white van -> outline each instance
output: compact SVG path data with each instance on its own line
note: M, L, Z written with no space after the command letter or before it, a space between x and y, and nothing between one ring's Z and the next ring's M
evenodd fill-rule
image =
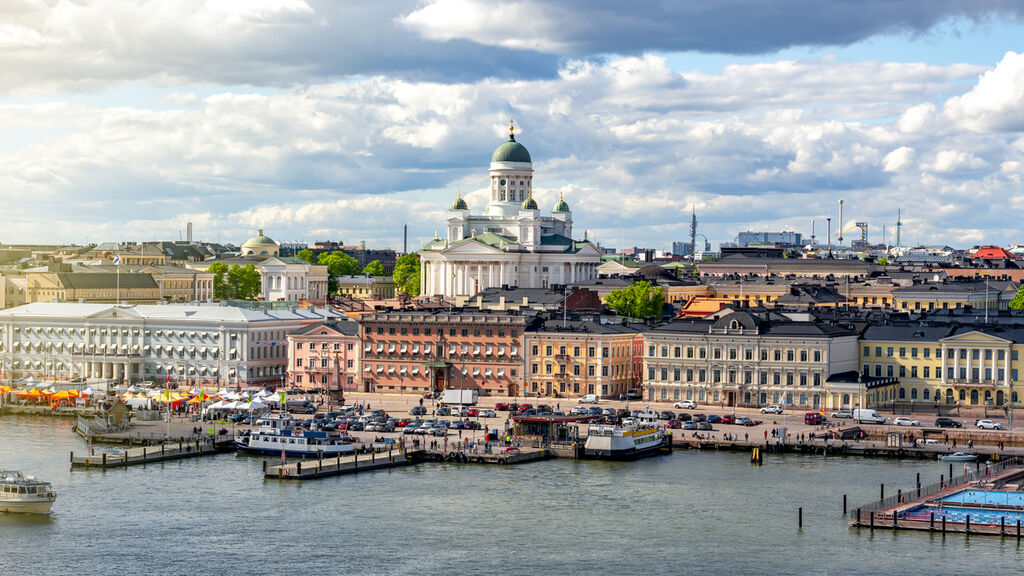
M587 394L578 399L577 402L581 404L584 403L596 404L599 403L599 399L598 395L594 394Z
M880 416L875 409L855 409L853 412L852 419L863 424L885 424L885 418Z

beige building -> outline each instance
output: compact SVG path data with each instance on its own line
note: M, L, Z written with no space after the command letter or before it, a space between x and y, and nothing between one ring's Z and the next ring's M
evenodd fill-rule
M111 303L154 304L162 300L160 287L150 274L130 272L126 273L106 272L80 273L48 272L27 274L27 303L60 301L65 302Z

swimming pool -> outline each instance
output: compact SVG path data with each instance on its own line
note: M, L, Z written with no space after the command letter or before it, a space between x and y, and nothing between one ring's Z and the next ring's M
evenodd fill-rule
M1016 506L1024 506L1024 493L1017 492L982 490L963 490L940 499L939 502L944 502L966 504L994 504Z
M966 523L966 517L970 514L971 524L986 524L997 525L1001 524L1001 518L1005 518L1006 525L1015 525L1019 519L1024 524L1024 512L1015 511L987 510L947 506L939 507L930 507L922 505L907 510L899 514L900 519L911 520L930 521L930 516L933 511L935 515L935 522L939 523L944 516L947 522Z

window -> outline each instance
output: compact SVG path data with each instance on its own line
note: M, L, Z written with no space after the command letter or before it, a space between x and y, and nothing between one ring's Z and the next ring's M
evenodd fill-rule
M905 378L906 376L906 368L904 365L900 365L899 368L899 377L901 378Z
M713 359L721 359L722 355L721 353L721 349L717 347L713 349Z
M899 357L901 358L905 358L906 356L906 348L904 347L900 347L899 350Z
M552 354L552 347L551 345L547 345L545 348L545 355L547 356L551 356Z
M875 356L877 357L881 357L882 355L882 350L880 346L876 346L875 349Z
M662 367L660 371L661 375L661 380L663 381L667 381L668 379L668 368L667 368Z
M800 362L807 362L808 360L808 355L806 350L800 350Z
M575 376L579 376L581 372L580 366L581 365L577 364L573 366L573 373Z
M531 373L534 374L538 374L539 370L538 364L537 363L533 363L531 367Z
M681 369L679 368L674 368L673 371L673 380L678 382L681 378Z
M912 366L911 369L911 378L917 378L918 376L918 367L916 366Z
M676 346L673 350L673 354L675 358L680 358L681 356L682 349L680 346Z
M687 347L686 350L686 358L691 358L691 360L694 356L694 351L693 347Z
M299 350L303 349L303 343L301 342L297 342L296 345L296 349Z
M892 347L888 347L887 350L887 357L892 358L894 355L894 348Z
M930 378L930 368L929 366L925 366L924 368L923 366L923 378L927 379Z
M661 346L661 357L668 357L668 346Z
M813 361L816 363L820 363L822 360L822 355L821 350L814 350L813 353Z
M653 345L649 345L648 356L653 357L655 356L656 347Z
M655 369L653 366L648 368L648 379L650 380L654 380L655 376Z
M930 358L930 354L931 350L930 348L924 348L923 351L923 357L927 359L928 358Z
M870 357L870 347L868 346L864 346L863 349L863 356L866 357Z

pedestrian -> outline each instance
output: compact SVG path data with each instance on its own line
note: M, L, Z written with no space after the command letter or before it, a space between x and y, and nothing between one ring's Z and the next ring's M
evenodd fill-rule
M767 442L768 435L768 431L766 428L764 431L764 437Z
M957 446L957 442L955 438L952 441L952 448L955 450Z
M969 439L968 443L968 447L971 449L973 449L973 439Z
M749 441L749 433L745 433L744 435L745 441Z

